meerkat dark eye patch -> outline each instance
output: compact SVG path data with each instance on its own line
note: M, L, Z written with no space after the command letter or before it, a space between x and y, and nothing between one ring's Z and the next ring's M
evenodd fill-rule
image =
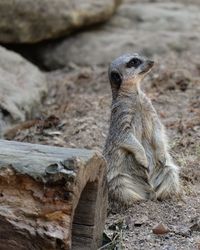
M131 68L132 67L136 68L143 63L142 62L140 59L136 58L132 58L126 65L127 68Z
M120 85L122 83L122 79L121 75L117 72L111 72L110 76L111 80L111 82L112 82L117 85Z

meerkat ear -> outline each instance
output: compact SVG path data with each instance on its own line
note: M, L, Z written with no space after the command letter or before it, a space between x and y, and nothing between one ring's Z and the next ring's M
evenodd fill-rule
M112 83L119 87L120 86L122 82L122 78L121 75L117 72L116 71L112 71L110 74L110 79L111 83Z

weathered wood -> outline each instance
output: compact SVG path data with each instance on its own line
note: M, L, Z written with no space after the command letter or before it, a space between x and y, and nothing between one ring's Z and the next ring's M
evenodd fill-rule
M102 156L95 151L80 149L70 149L40 145L0 140L0 247L1 250L32 250L74 249L97 249L101 242L102 233L106 216L107 199L106 178L105 174L106 170L105 162Z

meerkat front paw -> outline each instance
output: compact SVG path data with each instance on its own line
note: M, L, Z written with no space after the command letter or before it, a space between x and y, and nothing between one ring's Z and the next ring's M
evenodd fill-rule
M159 165L163 166L163 167L167 165L167 161L166 154L164 152L157 150L155 152L156 163L157 161L159 164Z
M144 168L145 168L145 170L149 171L149 164L147 159L146 154L141 155L139 154L135 154L135 158L138 163Z
M119 147L134 155L136 161L144 168L147 170L149 169L149 165L145 150L141 143L131 134L129 134L124 140L122 144Z

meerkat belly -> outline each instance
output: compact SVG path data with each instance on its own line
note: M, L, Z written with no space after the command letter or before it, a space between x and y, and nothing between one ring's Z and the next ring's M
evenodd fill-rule
M141 112L136 114L133 119L132 122L132 131L134 135L137 139L142 145L144 147L147 158L148 159L149 167L150 172L152 172L155 165L155 161L153 145L152 146L153 130L153 125L152 118L148 111L146 110L141 110Z
M153 128L154 130L153 126L152 117L146 113L143 116L143 126L142 137L141 142L145 150L146 155L148 160L150 173L152 173L156 163L155 160L154 151L153 142L152 144L153 136L153 132L154 134Z
M150 171L152 170L155 164L154 159L154 155L152 145L152 135L153 131L151 119L152 118L144 116L141 111L141 113L137 113L132 121L131 127L131 131L136 138L142 145L144 147L145 151L149 164ZM128 173L132 172L134 174L141 175L139 174L143 175L143 172L140 173L141 167L137 162L132 155L126 155L126 163L130 163L125 165L127 166L131 166L131 161L133 166L134 164L134 168L130 169L126 169Z
M141 142L142 138L143 130L143 125L142 118L141 114L137 113L136 113L133 118L131 124L131 133L136 137L139 142Z

